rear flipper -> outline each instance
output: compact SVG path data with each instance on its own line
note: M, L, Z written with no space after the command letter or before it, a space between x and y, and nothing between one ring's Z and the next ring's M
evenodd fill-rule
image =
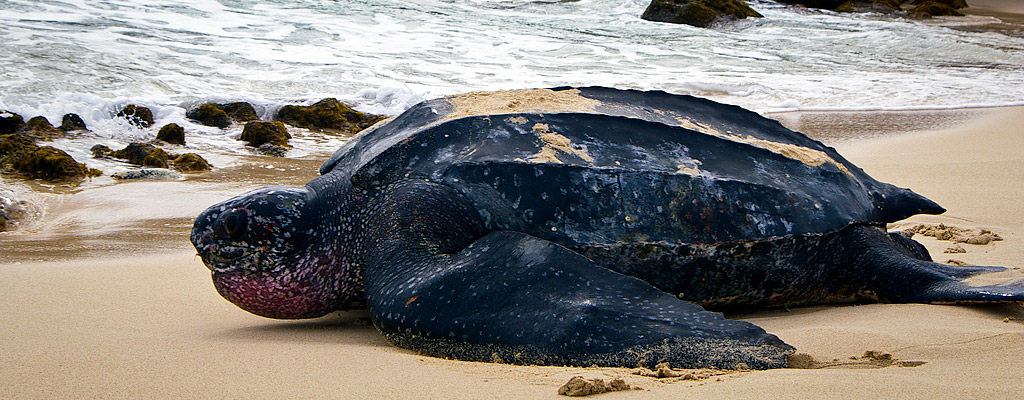
M982 273L1004 271L1004 267L982 266L960 266L936 263L915 254L911 239L885 233L878 229L864 226L854 226L847 229L841 239L843 251L847 256L846 267L861 275L853 279L871 281L867 288L881 301L899 303L938 303L945 304L1024 301L1024 286L1020 282L1003 285L981 286L970 286L960 280Z
M517 232L502 231L466 236L466 243L460 245L451 238L477 230L467 228L465 207L444 187L421 183L400 185L392 190L394 203L384 207L383 214L390 215L387 231L379 232L371 259L367 260L365 278L368 304L376 327L395 345L433 356L464 360L525 364L633 367L668 362L674 367L703 367L736 368L741 362L754 369L781 368L793 348L751 323L729 320L660 291L642 281L607 270L588 259L557 244Z

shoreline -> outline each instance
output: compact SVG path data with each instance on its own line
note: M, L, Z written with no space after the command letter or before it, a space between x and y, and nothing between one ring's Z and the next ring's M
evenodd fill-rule
M39 243L30 257L0 260L0 299L9 309L0 318L0 384L8 398L131 398L202 397L253 398L307 397L468 398L557 398L558 387L575 375L604 379L619 378L644 390L601 395L608 398L872 398L1011 398L1021 394L1020 371L1024 371L1024 305L954 306L903 304L818 306L730 315L759 325L819 360L844 360L869 350L889 353L899 360L926 362L918 367L799 369L741 372L695 382L634 376L629 369L521 366L453 361L422 356L390 346L367 322L365 311L346 312L306 321L274 321L250 315L221 299L211 285L208 272L187 245L188 213L265 182L303 182L315 169L284 178L278 174L243 179L251 171L225 171L223 178L246 181L215 185L211 177L168 183L127 182L67 195L62 208L47 215L69 221L61 235L96 239L95 251L76 258L73 252ZM1024 279L1024 211L1019 199L1024 196L1024 134L1024 106L969 111L803 112L770 115L826 143L879 180L914 189L950 210L942 216L917 216L899 224L945 223L966 228L992 228L1005 239L985 246L964 245L969 252L952 256L942 253L949 243L916 236L939 262L952 257L968 263L1011 267L988 280ZM157 238L137 234L166 222L141 218L116 226L118 210L152 205L153 198L185 206L167 217L176 222ZM156 245L168 239L185 241L152 253L131 250ZM102 225L121 234L97 239L94 230ZM0 235L0 248L19 246L11 234ZM922 115L945 114L940 123L926 122ZM130 206L101 200L126 198Z

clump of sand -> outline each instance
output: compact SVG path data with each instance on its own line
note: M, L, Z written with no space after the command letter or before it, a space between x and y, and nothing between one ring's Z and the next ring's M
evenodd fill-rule
M586 396L608 392L638 389L628 384L622 379L616 378L606 383L602 378L585 379L581 376L574 376L565 384L558 389L558 394L568 396Z
M919 224L903 230L904 233L913 234L920 234L926 236L934 237L939 240L950 241L957 243L963 243L979 245L986 245L994 241L999 241L1003 240L999 235L988 230L982 229L977 231L970 229L959 228L945 225L944 224L932 225Z
M895 359L891 354L877 351L870 350L865 352L862 356L850 356L848 360L833 359L832 361L816 361L813 356L805 353L795 353L790 355L787 359L788 368L799 369L862 369L883 368L892 366L903 367L916 367L927 363L923 361L907 361Z
M661 379L668 378L680 378L678 380L702 380L717 376L731 374L740 371L749 370L749 367L742 363L738 365L736 370L700 369L684 370L686 369L672 369L668 363L661 363L656 365L654 370L648 369L643 367L633 370L632 374L641 376Z

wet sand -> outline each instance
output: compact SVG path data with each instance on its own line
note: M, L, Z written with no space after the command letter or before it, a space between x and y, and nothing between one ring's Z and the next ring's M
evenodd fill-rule
M256 186L273 182L300 183L315 175L316 160L306 160L300 173L256 168L223 171L182 182L134 182L47 198L48 222L38 232L0 235L0 382L0 398L18 398L556 398L559 387L577 374L589 378L621 378L639 390L602 394L600 398L774 398L935 398L1017 398L1024 389L1024 306L1017 304L974 306L905 305L860 305L811 307L728 316L756 323L819 361L846 361L869 350L887 353L897 360L926 362L915 367L868 368L862 363L829 369L791 369L732 373L695 381L634 376L629 369L515 366L434 359L389 346L368 322L365 312L346 312L311 321L274 321L252 316L221 299L210 284L209 273L187 245L190 218L207 205ZM1024 107L959 111L933 111L949 123L936 124L916 113L814 113L770 115L838 147L839 152L880 180L911 188L950 209L945 215L913 218L893 228L924 223L993 230L1005 240L986 245L963 245L967 253L943 254L952 243L918 237L939 261L953 258L967 263L1009 266L1010 270L975 280L979 283L1024 279L1024 158ZM859 121L869 121L876 134L865 134Z

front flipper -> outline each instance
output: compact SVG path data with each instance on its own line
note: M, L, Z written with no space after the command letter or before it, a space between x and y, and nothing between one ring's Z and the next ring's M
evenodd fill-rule
M370 307L378 327L393 344L434 356L475 361L501 361L514 364L632 366L670 362L674 367L704 367L735 368L740 362L757 369L785 366L785 358L793 348L753 324L730 320L662 292L637 279L614 273L559 245L519 233L503 231L491 233L455 255L408 261L397 275L371 274L367 278ZM392 265L387 271L399 269Z
M393 192L394 205L382 207L382 213L392 215L375 246L376 250L367 262L365 275L368 303L375 324L390 342L428 355L474 361L493 361L520 364L633 367L668 362L675 367L704 367L735 368L741 363L756 369L782 367L793 348L751 323L729 320L660 291L642 281L607 270L588 259L557 244L517 232L505 231L492 232L459 247L451 238L476 230L466 228L468 213L448 189L429 184L419 188L398 188Z

